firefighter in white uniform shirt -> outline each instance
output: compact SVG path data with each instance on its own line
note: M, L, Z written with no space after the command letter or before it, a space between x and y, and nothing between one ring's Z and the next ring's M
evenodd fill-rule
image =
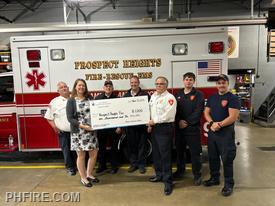
M172 94L167 91L168 83L167 78L161 76L156 78L155 82L156 88L156 92L152 95L149 103L151 116L151 120L149 121L148 132L152 132L153 156L153 161L155 172L155 176L150 178L150 182L158 182L163 181L164 185L164 194L169 196L172 192L172 165L171 158L173 138L174 126L173 124L175 119L177 102L175 98Z
M66 168L69 175L75 175L76 173L76 163L75 159L76 155L75 152L70 150L70 139L71 141L70 132L70 124L67 119L66 110L67 100L70 96L69 89L66 83L62 82L60 82L57 84L59 96L53 99L52 99L46 112L44 117L46 118L53 129L58 135L59 139L59 143L61 147L64 158Z

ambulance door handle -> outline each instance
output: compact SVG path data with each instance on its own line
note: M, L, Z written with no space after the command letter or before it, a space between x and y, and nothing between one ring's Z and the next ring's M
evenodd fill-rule
M41 109L43 110L40 110L41 116L42 114L43 118L46 112L46 109Z

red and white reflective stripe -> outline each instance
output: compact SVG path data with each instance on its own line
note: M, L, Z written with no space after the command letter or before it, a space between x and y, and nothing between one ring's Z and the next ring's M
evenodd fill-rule
M21 105L17 105L17 107L48 107L48 104L19 104Z
M47 107L43 107L37 106L39 107L19 107L17 110L17 114L20 115L31 115L40 114L40 116L42 111L40 110L47 110L48 107L46 106Z
M15 102L14 104L6 104L2 103L1 102L0 107L15 107L16 106Z
M43 115L39 114L21 114L20 113L19 118L32 117L38 117L45 118L41 116Z
M16 107L14 106L10 107L0 107L0 114L9 114L16 113Z
M14 115L10 114L0 114L0 117L12 117Z

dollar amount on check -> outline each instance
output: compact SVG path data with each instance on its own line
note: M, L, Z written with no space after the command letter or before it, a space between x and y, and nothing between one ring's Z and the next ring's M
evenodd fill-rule
M112 99L94 100L90 102L91 120L91 125L94 130L110 128L122 127L129 126L147 124L150 118L148 98L147 96L139 96L135 97L116 98Z

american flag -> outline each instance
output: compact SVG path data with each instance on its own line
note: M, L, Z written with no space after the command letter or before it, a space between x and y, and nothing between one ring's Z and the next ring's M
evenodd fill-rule
M210 60L206 61L198 61L197 64L197 69L198 75L219 75L221 72L221 60Z

